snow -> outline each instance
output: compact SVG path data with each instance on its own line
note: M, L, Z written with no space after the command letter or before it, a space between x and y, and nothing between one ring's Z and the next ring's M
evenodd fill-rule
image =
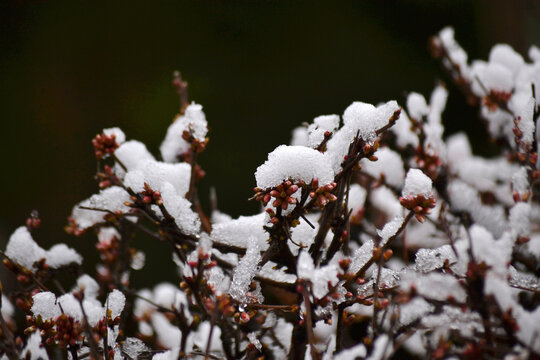
M409 116L417 121L422 121L423 118L429 114L429 109L428 105L424 96L420 94L415 92L411 92L407 97L407 108Z
M447 52L449 57L453 63L459 66L461 72L467 77L468 77L469 68L467 64L467 54L456 41L454 35L454 29L450 27L445 27L439 32L439 36L435 38L435 42L440 45L444 46ZM450 64L444 62L445 66L450 67Z
M191 202L184 198L184 195L179 195L173 185L167 182L164 182L161 188L161 195L164 207L173 218L177 226L184 232L188 234L197 234L200 230L200 220L198 214L191 209Z
M131 201L129 195L125 190L118 186L113 186L100 191L98 194L93 195L88 199L81 202L74 207L71 215L81 229L86 229L98 223L103 222L103 217L109 212L114 212L118 211L122 213L128 213L130 209L123 203ZM98 209L107 211L103 211L83 209L80 207L86 207Z
M511 229L513 233L516 237L528 236L530 232L530 224L531 206L527 203L519 202L513 206L510 210L509 219L509 224Z
M58 268L74 263L80 265L82 262L82 256L80 255L73 249L64 244L56 244L47 251L46 258L46 263L52 268Z
M96 299L99 293L99 285L93 278L88 275L84 274L78 278L76 288L73 290L83 290L85 299Z
M356 249L351 259L351 263L349 267L349 272L354 273L358 272L371 258L373 255L374 244L371 239L363 244L360 248Z
M400 108L395 101L390 101L377 107L363 102L355 102L346 109L343 115L343 124L342 128L335 132L334 135L327 144L327 150L325 154L335 172L339 172L342 163L351 143L353 142L357 135L363 140L369 143L374 141L377 130L388 124L389 120Z
M108 128L103 130L103 133L107 136L115 135L115 139L116 143L120 145L125 142L126 138L125 134L124 133L121 129L117 127L112 127L114 128Z
M235 269L233 279L229 291L231 297L241 303L245 303L248 299L247 294L252 281L258 270L261 258L260 249L256 240L254 238L249 244L245 255L239 262L238 266Z
M374 162L367 159L362 159L360 163L363 171L364 171L376 179L378 179L382 176L384 176L385 182L391 187L399 189L403 186L403 182L405 175L405 173L402 160L400 155L394 151L386 147L382 147L374 155L379 159Z
M407 173L405 180L405 184L402 193L404 197L411 196L415 197L419 195L422 195L427 198L432 196L432 180L427 176L419 169L410 169Z
M136 168L138 164L144 162L144 161L155 160L154 156L149 152L144 144L138 141L134 140L130 140L120 145L115 151L115 155L127 169L128 171ZM115 164L115 173L121 178L123 178L125 171L119 164Z
M307 147L308 145L308 138L307 123L306 126L300 126L293 129L292 136L290 143L290 145L295 146L303 146Z
M302 251L298 257L297 268L297 273L299 278L312 281L313 286L312 288L314 296L320 299L328 292L328 283L335 285L338 281L337 275L338 271L338 267L333 263L328 264L328 265L315 268L310 254L306 251Z
M309 147L316 148L323 141L324 137L324 133L327 131L333 133L337 129L339 125L340 119L338 115L322 115L324 116L319 116L314 119L313 123L308 126L307 130L308 136L308 140L307 144Z
M268 155L268 160L262 165L257 168L255 175L257 186L262 189L266 189L278 186L284 181L289 180L294 182L303 181L308 185L314 179L318 179L320 187L326 185L332 182L334 178L334 172L330 166L324 155L316 150L301 146L291 146L281 145Z
M399 148L405 148L408 146L417 147L419 142L418 137L411 129L412 124L409 118L405 112L402 112L399 119L397 121L394 126L389 129L396 137L396 143Z
M141 357L143 353L147 353L151 350L145 345L143 341L137 338L131 337L127 337L124 342L122 346L122 350L129 358L133 359L137 359Z
M367 103L359 102L352 103L345 111L343 115L344 124L343 129L347 129L350 135L353 137L350 138L351 142L358 131L360 138L366 141L372 140L375 136L375 131L387 125L389 120L395 112L400 109L396 101L390 101L377 107Z
M447 188L450 200L452 210L460 212L467 212L476 223L485 227L496 236L500 236L504 231L506 227L506 219L504 207L496 205L491 206L482 204L478 191L461 181L456 180L451 182Z
M25 347L20 354L22 359L35 360L48 360L49 358L46 349L42 344L42 340L41 336L39 332L35 332L29 336L27 343Z
M39 292L33 296L33 304L30 310L34 315L36 317L41 316L43 320L46 320L54 318L57 316L61 315L61 311L59 307L56 302L56 296L51 292Z
M500 64L495 63L475 62L473 64L471 72L474 80L472 87L473 92L478 96L482 97L486 95L485 88L489 91L493 90L506 93L510 93L512 91L514 82L512 72L506 67Z
M348 197L348 203L349 209L352 209L353 216L360 210L363 208L366 200L367 192L363 187L357 184L351 184Z
M1 296L1 309L0 307L1 314L4 318L13 316L15 311L14 307L9 300L3 293Z
M442 268L445 261L447 259L450 265L456 261L456 257L450 245L444 245L435 249L419 249L416 253L415 257L416 271L420 271L426 273L430 272L434 270Z
M388 215L386 216L392 217L397 216L402 214L403 209L401 205L394 192L385 186L382 186L371 191L369 195L369 199L370 203L378 209L382 211Z
M123 293L116 289L115 289L110 293L109 294L106 303L107 308L111 311L111 318L113 319L119 316L124 308L126 300L125 296Z
M165 316L163 313L152 313L151 322L157 336L157 339L161 345L167 349L172 349L176 347L180 344L181 336L182 335L180 329L176 326L172 325Z
M352 347L341 351L333 356L332 360L346 360L355 359L359 357L364 359L367 354L367 351L364 345L362 344L358 344Z
M402 290L409 291L413 285L418 294L430 300L445 301L452 298L461 303L465 302L467 296L463 287L462 287L454 276L446 274L433 272L426 274L420 274L412 272L409 272L402 276L400 286Z
M499 64L503 66L508 69L515 75L525 63L523 57L519 54L510 46L506 44L496 44L491 50L489 56L489 62Z
M404 219L402 216L397 216L387 223L385 225L381 230L377 230L377 232L381 239L381 246L384 246L391 237L395 236L401 226L403 225Z
M261 213L253 216L241 216L237 219L222 222L214 225L212 230L211 237L214 241L225 244L242 248L247 249L251 241L255 241L260 244L261 250L265 250L268 247L267 240L269 236L263 229L265 213Z
M177 118L169 127L167 131L166 136L161 145L160 148L161 155L165 162L173 163L178 161L178 157L190 149L190 144L183 139L182 135L184 131L189 131L199 142L204 142L206 136L208 131L208 126L204 112L202 110L202 106L198 104L192 103L187 107L184 115Z
M533 117L534 113L534 108L536 104L535 100L530 93L518 93L514 94L509 102L508 106L514 111L518 118L517 126L522 134L521 140L530 147L534 139L535 129L535 125Z
M83 321L84 316L82 312L81 305L72 293L67 293L57 298L57 302L61 307L64 313L72 317L78 321ZM93 327L105 316L105 310L103 306L96 300L88 300L84 299L82 305L85 311L89 325Z
M172 164L148 160L140 163L137 168L128 172L125 177L124 181L125 185L129 187L136 192L143 192L145 182L155 191L161 191L165 183L170 183L175 189L178 195L184 197L189 190L190 179L191 175L191 166L186 163L178 163Z
M8 242L6 250L6 255L12 260L18 264L29 270L33 269L34 262L45 259L47 264L52 268L56 269L73 263L81 265L82 261L82 257L74 250L68 247L64 244L60 244L54 245L51 249L47 251L41 248L33 239L30 233L26 227L21 226L12 234Z

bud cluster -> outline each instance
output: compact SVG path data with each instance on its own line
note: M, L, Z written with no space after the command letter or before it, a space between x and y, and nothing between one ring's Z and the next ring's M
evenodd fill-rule
M426 197L422 194L418 194L417 196L410 195L406 197L399 197L400 204L407 209L414 211L416 219L420 222L425 222L425 216L429 214L432 208L434 208L436 204L436 199L433 197Z
M289 179L281 184L274 188L266 191L261 189L257 187L253 189L256 193L254 197L256 201L261 201L264 207L274 198L272 205L276 208L282 207L283 211L287 209L289 204L296 204L297 200L291 196L299 189L299 185L293 184Z
M500 90L490 89L489 94L485 96L482 100L483 105L486 106L489 111L492 112L496 111L499 107L504 109L507 108L507 104L511 97L513 93Z
M191 149L197 153L200 153L205 150L206 147L209 141L209 138L205 138L205 139L201 141L201 140L193 136L193 135L190 131L186 130L184 130L182 134L182 139L191 144Z
M105 165L102 172L98 172L96 176L99 182L99 184L98 185L100 189L104 189L120 182L118 178L114 173L111 166L107 165Z
M336 186L336 182L332 182L326 185L319 187L318 179L313 179L311 185L312 189L309 195L312 199L315 199L315 205L322 209L329 202L333 202L337 200L337 197L332 193Z
M115 134L107 135L103 133L97 135L92 141L94 148L95 155L98 160L103 158L113 153L120 145L116 142L116 138Z

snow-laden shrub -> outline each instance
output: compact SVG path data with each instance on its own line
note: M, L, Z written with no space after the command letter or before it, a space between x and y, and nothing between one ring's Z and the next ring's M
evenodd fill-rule
M474 155L465 133L445 136L442 118L448 95L445 85L438 85L428 99L411 91L401 108L395 100L377 106L355 101L340 115L317 116L311 124L294 130L292 144L277 146L254 172L255 193L252 200L262 203L262 213L232 218L216 209L207 217L198 201L196 184L205 174L197 160L208 143L206 118L201 105L187 103L186 84L176 75L174 83L182 99L181 112L169 128L160 149L162 161L157 160L140 141L128 140L119 128L106 129L92 140L98 164L99 192L74 207L66 230L75 236L93 232L100 258L95 276L80 273L83 256L62 243L45 251L32 237L41 220L34 214L13 233L3 254L5 266L16 275L20 289L2 294L0 351L3 358L138 359L220 358L233 359L384 359L392 357L437 358L496 358L519 359L540 357L540 207L538 145L540 50L532 46L528 63L508 45L495 45L487 60L468 61L466 53L455 40L453 29L445 28L431 40L433 54L478 111L491 137L501 144L499 156L489 159ZM171 259L180 271L177 285L158 281L151 289L136 289L130 284L130 272L145 268L145 255L131 246L131 239L139 233L170 245ZM63 288L56 275L79 273L70 288ZM13 302L27 318L16 324Z

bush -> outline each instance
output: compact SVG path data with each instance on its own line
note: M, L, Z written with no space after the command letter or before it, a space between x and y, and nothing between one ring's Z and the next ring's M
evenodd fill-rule
M187 85L176 73L173 81L181 100L181 111L168 129L157 160L140 141L128 140L119 128L106 129L92 140L98 165L99 192L75 206L65 230L75 236L94 232L100 257L95 278L81 272L82 256L62 243L44 251L31 237L41 220L35 213L13 233L4 252L4 265L15 274L20 288L2 296L0 349L4 358L137 359L217 358L252 359L455 358L540 358L539 261L540 257L538 132L534 127L540 113L535 85L540 84L540 49L531 46L528 63L508 45L495 45L486 61L468 62L466 52L455 42L453 30L447 27L431 40L432 53L441 63L453 85L462 90L471 106L476 106L490 136L501 147L497 157L488 159L473 155L467 136L463 132L444 138L441 116L447 101L446 85L438 84L427 102L422 94L410 93L403 109L394 100L376 106L354 101L342 115L321 116L294 131L291 145L279 145L256 171L253 200L261 203L264 212L234 219L214 208L208 217L199 203L196 184L205 174L196 159L208 144L207 123L201 106L187 101ZM130 283L130 273L144 268L145 255L131 246L137 233L170 245L172 259L178 268L179 284L161 283L157 276L154 289L135 289ZM59 278L65 274L80 274L70 291L65 291ZM17 322L12 301L27 319Z

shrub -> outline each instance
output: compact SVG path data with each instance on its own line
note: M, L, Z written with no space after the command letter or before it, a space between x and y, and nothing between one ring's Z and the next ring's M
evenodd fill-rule
M540 49L531 46L528 63L508 45L495 45L486 61L468 62L467 55L454 39L453 29L447 28L431 39L431 50L447 72L453 85L462 90L471 106L476 106L491 138L501 146L497 157L488 159L474 155L464 132L444 138L442 116L448 94L444 84L437 85L427 102L422 94L409 93L404 109L394 100L376 106L355 101L340 115L321 116L294 131L291 145L279 145L256 170L253 200L261 203L264 212L234 219L216 209L207 217L199 203L196 184L205 174L197 159L208 143L207 124L201 105L187 102L187 85L176 73L173 82L181 98L181 111L168 129L157 160L140 141L129 140L119 128L106 129L92 140L98 165L99 192L75 206L65 230L74 236L96 233L100 261L94 278L81 272L82 255L61 243L46 251L33 240L33 232L41 223L36 213L13 233L4 252L4 265L16 275L19 289L2 296L0 349L4 358L139 359L217 358L238 359L334 359L406 357L421 358L538 358L540 354L539 261L540 255L538 141L540 134L534 127L540 112L535 85L540 84ZM144 267L145 255L131 246L138 232L170 246L172 259L180 271L177 285L157 281L152 289L135 289L130 283L130 273ZM70 291L63 290L58 275L80 273ZM13 303L27 318L16 324Z

